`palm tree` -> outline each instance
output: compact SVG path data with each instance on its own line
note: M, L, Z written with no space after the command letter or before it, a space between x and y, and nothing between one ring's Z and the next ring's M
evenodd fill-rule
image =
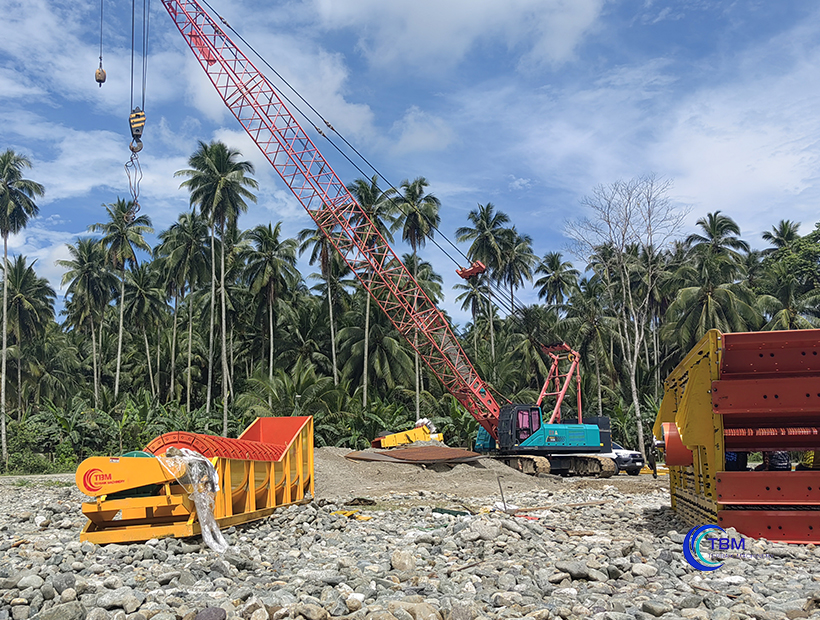
M478 208L471 211L468 215L468 219L472 225L458 228L456 232L458 242L472 241L471 245L467 252L471 260L480 260L491 271L497 269L501 265L503 241L506 229L504 225L509 223L509 216L502 211L495 211L495 207L491 202L484 205L478 204Z
M433 268L432 264L424 260L413 254L403 254L401 259L405 266L415 274L415 279L420 288L431 301L436 307L443 298L443 288L442 290L443 278ZM418 373L419 394L424 388L421 368L419 366ZM420 402L417 402L417 407L420 407ZM389 265L393 265L392 261Z
M128 274L124 297L125 313L128 317L129 324L143 333L150 388L153 396L158 395L159 382L154 380L148 337L148 327L157 323L157 319L166 308L164 291L157 285L156 278L149 265L144 264L135 268Z
M85 327L90 331L92 339L92 351L95 407L99 406L100 395L98 354L96 335L97 324L102 322L104 312L118 283L116 277L107 267L106 250L98 240L89 238L82 238L67 246L72 259L56 261L58 265L67 269L62 278L62 285L69 285L65 295L72 298L66 304L66 309L69 316L69 322L78 328Z
M151 248L142 235L153 233L150 218L144 214L134 218L134 202L119 198L116 202L104 206L109 217L109 221L105 223L97 223L90 226L89 232L103 232L102 245L107 248L108 260L114 270L118 270L120 276L119 319L117 349L117 360L114 390L114 400L118 398L120 379L124 317L125 268L129 266L133 267L137 263L135 248L150 252Z
M490 279L498 280L497 274L502 263L502 249L506 232L505 224L509 223L509 216L501 211L495 211L495 207L491 202L484 205L478 204L478 208L471 211L468 215L468 219L472 225L458 228L456 234L458 242L472 241L467 254L471 261L481 261L487 268ZM490 319L490 336L491 358L494 366L496 357L495 350L495 335L493 321ZM488 316L492 316L492 298L491 287L488 287Z
M583 278L574 289L568 301L567 317L563 324L565 332L588 365L590 355L593 359L595 368L598 408L598 415L603 416L602 397L602 388L600 360L606 358L606 348L605 343L610 341L617 327L617 320L606 313L601 301L604 297L603 282L596 276L590 279Z
M258 183L248 175L253 174L255 167L248 161L238 161L241 153L217 141L207 144L200 141L197 149L188 161L190 169L178 171L174 175L188 177L180 186L190 189L190 204L199 207L202 214L209 219L211 226L211 253L212 273L211 296L211 332L209 348L209 368L207 410L210 410L212 374L214 306L216 277L215 270L215 231L218 224L220 231L220 237L224 239L226 226L233 229L240 214L247 210L246 199L256 203L256 196L249 190L258 188ZM220 255L220 280L223 389L223 435L228 436L228 386L227 339L225 281L225 255L223 243Z
M250 285L250 290L253 295L263 294L268 311L269 343L269 379L273 381L274 371L274 309L278 294L292 287L300 278L296 265L296 257L297 243L295 239L280 239L281 231L281 222L277 222L276 227L260 225L245 233L245 238L254 246L246 250L245 255L247 266L245 275Z
M742 282L751 290L755 290L765 275L765 268L762 260L763 252L756 250L751 250L742 256L741 262Z
M520 235L513 226L504 236L502 257L498 272L498 278L500 282L508 284L510 288L510 301L512 310L515 311L514 291L526 281L532 281L534 264L538 261L532 250L532 238L528 235Z
M732 280L732 275L736 270L736 264L728 254L702 254L693 266L686 265L680 268L674 277L674 281L680 284L676 298L667 311L665 324L662 329L662 335L667 341L675 342L685 351L690 349L711 329L718 329L723 332L750 331L758 329L762 322L760 313L755 309L754 294L741 284L735 284Z
M409 253L404 253L401 258L405 266L411 271L416 274L415 278L420 287L434 305L438 305L443 298L443 288L442 290L443 278L434 269L431 263ZM388 265L395 265L392 262Z
M342 267L342 260L336 252L329 239L318 226L314 228L305 228L298 234L299 250L300 255L310 249L309 265L319 264L321 277L325 280L329 315L331 339L331 355L334 385L337 386L339 382L339 376L336 351L336 325L334 317L334 302L336 291L335 282L343 276L346 269Z
M204 279L208 266L208 258L204 249L208 235L206 222L196 211L180 214L177 221L170 228L159 235L160 245L156 248L155 255L163 258L167 281L173 284L174 290L179 292L179 300L184 302L187 293L193 292ZM192 358L193 303L188 303L188 326L186 380L186 412L191 413L191 380ZM178 301L175 295L174 321L172 343L176 343L176 332L177 326L176 313ZM174 350L172 356L170 392L174 394Z
M345 327L339 331L340 349L344 360L343 377L351 381L354 385L368 373L372 373L376 388L381 388L381 392L387 392L409 381L412 375L412 363L385 314L373 319L371 338L367 340L370 348L371 368L364 367L364 329L355 325Z
M540 388L539 378L548 376L548 368L544 361L542 342L555 342L560 340L557 331L559 327L559 317L556 309L537 304L522 306L516 314L505 322L504 332L509 347L507 357L519 366L525 373L524 382L519 389L527 387Z
M698 252L704 252L711 256L720 255L726 255L737 261L741 258L737 251L749 252L749 244L739 238L740 229L737 223L731 218L724 215L719 211L707 214L706 218L697 219L696 225L700 227L703 234L693 233L686 238L686 244Z
M578 270L574 269L571 262L563 260L561 252L547 252L539 263L535 273L545 274L535 282L535 286L539 287L538 294L539 299L544 299L546 303L559 306L572 294L576 287L579 274Z
M777 330L810 329L818 326L820 315L820 291L814 290L804 294L799 294L800 286L799 280L792 270L784 263L774 263L764 283L770 294L761 295L757 301L757 308L761 310L763 314L770 317L769 321L763 326L763 330Z
M378 185L378 175L374 175L369 181L362 178L356 180L346 187L358 202L367 218L361 217L354 224L363 224L368 219L388 242L392 242L393 238L390 230L395 224L395 219L396 208L391 196L395 194L395 190L382 191ZM370 315L371 297L369 293L366 298L364 340L364 362L365 370L363 374L363 407L367 408L368 382ZM372 280L372 271L368 269L367 276L369 281Z
M771 232L764 232L761 237L773 246L763 251L764 254L768 255L780 249L790 246L792 242L800 238L798 231L801 224L790 220L780 220L777 226L773 226Z
M25 345L44 335L47 325L54 318L54 299L56 295L45 278L39 278L34 271L34 262L27 264L24 256L18 255L8 269L7 277L10 294L8 309L9 321L19 349ZM18 355L17 373L18 393L18 416L22 415L23 410L22 395L22 355Z
M327 349L327 323L321 313L321 302L319 298L302 292L296 292L291 303L284 305L284 311L287 316L283 324L283 338L286 344L277 359L282 367L290 367L301 359L303 363L309 362L324 374L332 375L331 361L326 353Z
M402 229L402 240L410 244L414 260L417 255L418 248L426 246L426 239L433 236L434 231L440 224L439 210L441 205L439 199L425 191L429 184L425 177L417 177L414 181L404 180L401 185L403 193L399 196L397 208L404 214L404 219L396 222ZM415 330L414 335L416 385L416 420L420 419L420 372L418 350L418 334ZM414 272L414 279L418 275Z
M0 154L0 234L3 238L4 248L3 269L8 272L8 238L10 234L16 234L26 226L30 218L35 217L40 211L33 199L44 194L43 186L31 180L23 179L23 170L31 168L31 163L29 159L9 149ZM8 322L7 317L8 289L7 278L4 278L3 293L2 361L0 365L0 438L2 445L2 457L4 462L8 463L8 454L6 430L6 379Z
M47 399L57 403L65 403L69 398L69 394L78 393L81 381L77 379L81 376L83 365L80 359L80 352L70 335L63 331L55 321L49 321L46 326L45 332L37 345L37 384L35 390L35 404Z
M469 309L472 319L473 349L474 355L477 355L478 349L478 333L477 318L483 308L482 301L487 292L484 283L484 275L470 277L465 283L459 283L454 286L455 290L465 291L456 297L457 302L462 301L461 310L466 311Z

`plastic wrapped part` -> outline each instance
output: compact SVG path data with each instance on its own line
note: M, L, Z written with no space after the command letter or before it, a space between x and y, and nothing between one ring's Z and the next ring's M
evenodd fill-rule
M210 548L221 554L228 550L229 546L222 535L214 516L215 495L219 490L219 481L217 472L211 462L204 456L194 451L184 448L180 449L171 447L167 450L165 455L157 457L164 468L168 470L185 490L195 505L203 539Z
M432 421L427 418L422 418L415 422L415 428L419 428L423 426L426 426L431 434L436 434L436 428Z

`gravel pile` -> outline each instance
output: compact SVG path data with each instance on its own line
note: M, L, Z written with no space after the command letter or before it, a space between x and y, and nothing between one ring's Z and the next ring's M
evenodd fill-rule
M506 501L522 507L547 507L521 518L495 512L456 516L438 510L478 510L499 500L491 487L484 496L466 496L447 487L369 495L377 504L357 507L364 521L332 513L345 507L336 487L333 502L321 496L310 505L283 509L267 520L225 531L231 549L220 557L197 540L154 539L144 544L98 546L77 540L83 519L78 507L83 498L75 488L47 486L37 481L23 487L3 486L0 492L0 619L83 620L221 620L228 617L249 620L331 620L474 620L515 618L640 620L653 618L756 619L820 617L820 566L816 549L746 540L746 552L770 554L768 559L727 560L722 568L705 574L689 567L682 555L683 526L669 510L665 481L638 481L549 480L551 489L505 490ZM348 499L354 497L366 482L358 481Z

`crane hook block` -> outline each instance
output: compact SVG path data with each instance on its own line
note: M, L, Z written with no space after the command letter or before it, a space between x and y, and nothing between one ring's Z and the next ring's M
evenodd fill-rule
M140 143L145 123L145 114L139 107L135 107L131 113L129 119L132 137L135 142Z
M467 279L474 276L482 273L486 271L486 266L480 261L475 261L470 267L466 268L460 268L456 270L457 274L464 279Z
M95 81L99 84L100 88L106 80L106 73L102 67L99 67L95 72Z

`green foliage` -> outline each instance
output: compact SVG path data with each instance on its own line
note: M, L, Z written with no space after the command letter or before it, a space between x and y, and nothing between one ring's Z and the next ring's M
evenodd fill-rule
M258 416L312 415L317 446L366 447L377 434L412 428L417 416L431 418L451 445L470 446L479 425L426 367L416 376L415 331L401 335L383 311L385 300L371 298L335 250L339 233L310 228L287 240L276 222L241 231L238 217L255 198L251 165L222 143L200 144L181 175L193 209L159 234L159 245L151 249L143 239L149 220L125 218L131 206L123 200L104 206L106 223L93 226L105 240L82 238L69 245L63 282L68 287L61 324L54 315L54 293L24 256L11 257L6 281L9 291L6 399L9 457L2 471L36 473L72 470L83 457L140 450L157 435L173 430L237 436ZM587 264L576 269L559 251L533 247L535 241L518 230L507 214L488 202L471 211L455 236L466 245L469 261L483 261L487 271L455 286L458 302L471 319L463 329L453 326L461 346L498 401L535 402L550 364L541 345L564 341L581 353L583 412L611 416L615 440L636 449L641 435L648 441L667 374L707 330L799 329L817 325L820 315L820 225L801 238L798 223L783 219L762 237L769 247L752 251L735 220L717 210L697 220L697 232L659 247L633 236L629 243L590 246ZM451 297L434 265L419 254L440 220L440 203L422 176L395 189L380 190L375 178L354 180L350 187L373 224L387 240L397 231L412 252L397 254L435 305ZM318 273L302 275L296 267L296 251L307 252ZM0 223L3 234L22 228L36 212L32 202L25 218ZM574 387L564 402L563 417L568 420L579 406ZM0 172L25 166L0 153ZM629 311L630 298L646 300L641 312ZM19 186L29 198L39 195L39 186ZM371 263L364 271L365 282L380 275ZM387 257L382 269L401 272ZM445 356L461 364L447 342ZM520 298L544 300L522 308ZM627 339L642 334L638 347Z

